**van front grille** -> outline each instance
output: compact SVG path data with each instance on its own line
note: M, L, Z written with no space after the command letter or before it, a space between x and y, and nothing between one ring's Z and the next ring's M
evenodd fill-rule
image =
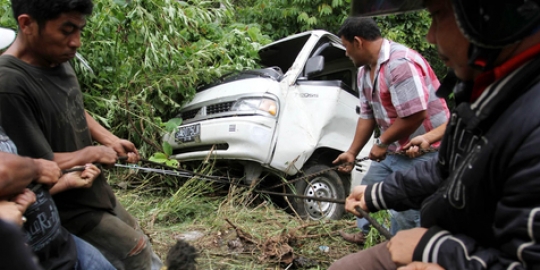
M182 112L182 116L183 120L193 119L196 115L200 109L199 107L198 109L194 109Z
M236 101L231 101L229 102L225 102L209 105L205 107L198 108L185 111L182 112L182 118L185 122L185 120L189 120L195 118L198 114L201 116L208 116L221 113L228 112L230 111L231 107L234 103Z
M206 114L209 115L216 114L229 111L234 102L235 101L231 101L229 102L225 102L211 105L207 106L207 109Z

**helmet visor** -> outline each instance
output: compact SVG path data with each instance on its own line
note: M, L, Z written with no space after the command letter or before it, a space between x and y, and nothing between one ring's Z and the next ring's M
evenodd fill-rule
M481 46L492 47L502 47L518 41L531 34L540 26L540 5L538 0L532 1L485 0L477 0L457 1L453 0L454 6L459 23L467 37L474 43Z
M423 9L424 8L423 4L424 0L352 0L352 15L366 17L373 16L394 14Z

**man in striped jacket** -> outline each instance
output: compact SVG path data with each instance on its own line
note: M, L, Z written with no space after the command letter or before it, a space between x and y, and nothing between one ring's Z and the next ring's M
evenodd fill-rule
M344 23L338 33L346 49L346 53L358 68L358 85L360 96L360 113L354 138L350 148L336 159L333 163L353 162L376 128L381 132L370 152L370 159L374 160L365 176L362 180L362 184L371 184L379 182L395 171L408 169L415 164L434 158L436 152L413 158L402 155L387 155L401 150L414 137L425 133L447 122L449 113L445 100L436 96L435 92L439 86L439 81L427 61L417 52L401 44L383 38L375 21L370 18L349 17ZM420 220L418 211L411 210L403 212L391 211L391 233L395 234L399 230L418 227ZM358 223L363 232L352 234L341 233L345 240L356 243L361 243L365 234L369 231L369 224L362 218ZM342 172L350 172L352 166L341 168ZM433 147L439 147L437 142Z

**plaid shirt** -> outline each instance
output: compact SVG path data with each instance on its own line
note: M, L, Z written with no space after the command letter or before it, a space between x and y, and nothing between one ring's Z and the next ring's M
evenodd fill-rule
M384 39L380 51L374 81L375 88L370 79L370 66L364 66L359 69L358 78L358 85L360 90L360 118L369 119L374 118L382 134L394 123L397 118L403 118L427 109L428 115L419 128L408 137L402 138L390 145L388 151L398 151L414 137L425 133L446 122L449 117L449 111L444 99L436 97L435 92L440 84L429 64L419 53L400 44ZM439 143L435 143L433 147L438 147Z

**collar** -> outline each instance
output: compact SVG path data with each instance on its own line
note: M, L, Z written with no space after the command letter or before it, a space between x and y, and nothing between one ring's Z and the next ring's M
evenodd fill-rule
M486 88L494 82L504 77L517 68L522 65L529 60L540 54L540 44L536 44L538 45L533 46L511 58L502 64L498 66L491 70L482 73L475 79L470 101L473 102L483 93Z
M379 67L384 63L389 61L390 59L390 41L386 39L383 39L381 46L377 63L378 68Z
M384 63L389 61L390 57L390 41L386 39L383 38L383 41L382 41L379 53L377 60L377 65L375 70L379 70L380 66ZM367 70L371 70L371 68L369 64L367 64L363 67Z

